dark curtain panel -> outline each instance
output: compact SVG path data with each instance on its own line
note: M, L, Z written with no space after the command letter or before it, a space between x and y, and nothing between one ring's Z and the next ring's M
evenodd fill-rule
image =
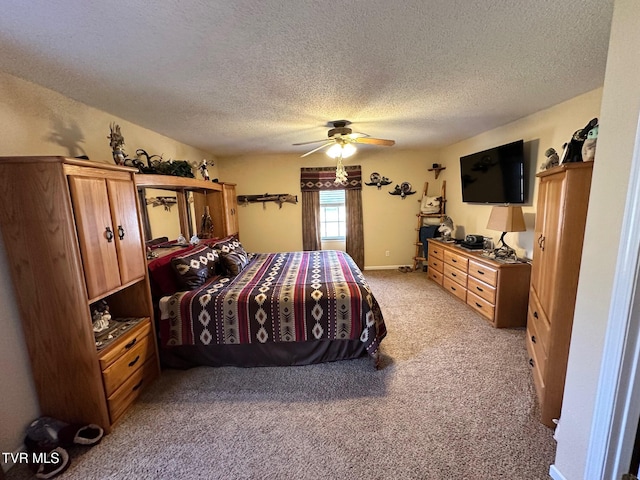
M303 250L308 251L317 250L321 250L320 223L320 206L319 191L302 191L302 224Z
M346 233L346 253L350 255L361 270L364 269L364 246L362 202L361 189L350 189L345 191L345 202L347 222Z

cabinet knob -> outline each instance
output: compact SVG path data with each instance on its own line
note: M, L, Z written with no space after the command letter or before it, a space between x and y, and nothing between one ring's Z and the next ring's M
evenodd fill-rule
M536 312L535 310L533 314L534 318L538 319L539 317L537 310Z
M532 343L536 343L537 340L536 339L535 335L532 335L531 338Z
M114 238L114 234L111 229L110 227L106 227L105 235L108 243L112 242Z
M125 232L122 226L120 225L119 224L117 228L118 232L118 235L120 240L123 240L125 235Z
M533 367L535 366L534 361L531 357L528 362L530 366Z

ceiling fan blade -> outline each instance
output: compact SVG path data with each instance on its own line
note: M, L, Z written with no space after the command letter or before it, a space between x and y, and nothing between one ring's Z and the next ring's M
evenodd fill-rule
M357 143L370 144L384 146L393 146L396 142L393 140L382 139L376 138L366 137L354 138L353 142Z
M300 158L305 157L330 145L335 144L335 141L332 140L327 142L323 145L312 150L300 156L302 157Z
M353 139L360 138L370 137L370 135L365 133L359 132L354 132L346 136L348 137L353 140Z
M326 142L327 140L327 138L323 138L325 139L318 140L292 144L292 145L297 146L306 145L321 142Z

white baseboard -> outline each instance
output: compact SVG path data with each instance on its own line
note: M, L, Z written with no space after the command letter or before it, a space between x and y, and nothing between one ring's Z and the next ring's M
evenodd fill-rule
M557 469L555 465L552 464L550 467L549 474L553 480L566 480L566 479L562 473Z

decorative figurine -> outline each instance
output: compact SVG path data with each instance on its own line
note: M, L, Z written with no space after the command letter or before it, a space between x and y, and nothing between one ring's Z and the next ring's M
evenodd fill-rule
M438 232L442 233L442 237L444 241L451 241L451 235L453 231L453 220L448 216L446 216L438 229Z
M588 133L583 145L582 150L582 157L584 162L591 161L595 160L595 154L598 134L599 126L595 125Z
M559 165L559 157L557 153L554 148L550 148L545 151L545 156L547 159L541 166L541 170L545 170L553 167Z
M209 181L210 179L207 167L207 160L203 159L199 167L200 173L201 171L202 176L205 181Z
M124 143L124 139L121 133L120 126L112 122L110 125L110 135L106 138L110 138L110 145L112 149L112 153L114 162L118 165L125 165L126 155L123 149Z

